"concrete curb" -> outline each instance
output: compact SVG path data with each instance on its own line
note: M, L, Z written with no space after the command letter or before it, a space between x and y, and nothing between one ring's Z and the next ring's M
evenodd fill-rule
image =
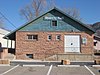
M93 61L69 61L72 62L95 62Z
M23 67L44 67L46 65L23 65Z
M12 60L9 62L62 62L60 61L47 61L35 60Z
M11 66L8 64L0 64L0 66Z
M80 67L80 65L58 65L58 67Z
M11 62L41 62L41 60L11 60Z

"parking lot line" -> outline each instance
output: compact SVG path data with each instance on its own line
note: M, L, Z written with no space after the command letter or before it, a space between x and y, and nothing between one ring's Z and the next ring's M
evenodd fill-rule
M45 67L45 65L23 65L23 67Z
M0 75L3 75L11 71L19 66L18 64L17 66L15 66L12 68L8 70L1 74Z
M52 69L53 65L51 65L47 73L47 75L50 75L50 73Z
M92 75L96 75L85 65L84 66Z
M80 67L80 65L58 65L58 67Z
M100 67L100 65L92 65L92 67Z

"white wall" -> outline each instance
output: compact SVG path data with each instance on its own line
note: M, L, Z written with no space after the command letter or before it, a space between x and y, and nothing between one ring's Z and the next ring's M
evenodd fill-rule
M100 41L98 40L94 40L94 42L98 42L95 44L97 45L93 47L97 50L100 50Z
M2 47L7 47L7 39L2 38L9 33L11 32L4 29L0 28L0 42L2 45ZM8 40L8 48L11 48L11 40ZM12 48L15 48L15 43L16 42L12 41Z

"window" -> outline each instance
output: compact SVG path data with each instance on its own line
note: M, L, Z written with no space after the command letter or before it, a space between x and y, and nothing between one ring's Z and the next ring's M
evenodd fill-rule
M28 35L28 39L32 39L32 35Z
M38 40L38 35L33 35L33 40Z
M57 21L53 20L52 22L52 26L57 26Z
M97 42L98 41L94 42L94 46L96 46Z
M83 37L85 38L82 38L82 44L87 44L87 38Z
M26 57L29 58L33 59L33 54L26 54Z
M38 40L38 35L27 35L28 39L31 40Z
M52 35L48 35L47 39L50 40L52 40Z
M56 40L61 40L61 35L57 35L56 38Z

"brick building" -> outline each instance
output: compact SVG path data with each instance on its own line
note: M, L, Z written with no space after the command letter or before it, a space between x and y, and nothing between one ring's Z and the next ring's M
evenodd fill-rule
M5 38L9 38L11 40L15 40L15 49L16 59L42 59L58 54L92 54L93 52L93 35L95 31L92 29L88 27L84 24L70 16L57 8L54 8L52 9L40 16L28 23L17 29L9 34L5 36Z

